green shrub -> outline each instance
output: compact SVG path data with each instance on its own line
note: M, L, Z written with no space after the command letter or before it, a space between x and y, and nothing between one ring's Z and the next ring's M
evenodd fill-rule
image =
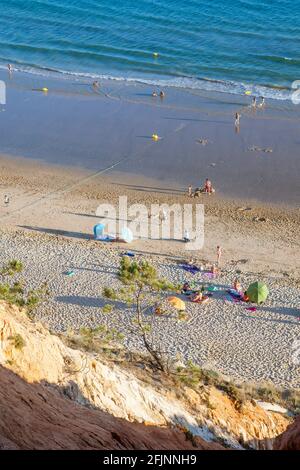
M23 265L21 261L13 259L13 260L10 261L1 269L0 274L3 276L12 276L16 274L16 273L20 273L23 269Z
M20 334L16 334L10 337L7 339L13 342L13 346L18 350L22 350L25 347L26 343L22 336Z
M96 328L90 328L84 327L79 330L79 334L74 334L70 332L67 336L67 340L70 346L75 346L83 349L90 352L101 352L106 349L119 348L124 340L124 335L120 333L114 328L109 328L103 325L101 325Z

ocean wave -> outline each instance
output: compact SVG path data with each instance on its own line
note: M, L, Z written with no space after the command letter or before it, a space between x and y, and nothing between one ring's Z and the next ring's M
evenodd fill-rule
M130 77L107 74L80 72L56 69L49 67L37 66L33 64L27 65L16 62L14 62L14 71L45 77L72 79L80 80L84 82L88 83L92 80L115 81L142 84L164 88L173 88L195 90L212 92L227 93L238 95L243 95L247 92L254 96L264 96L265 98L279 100L290 100L292 90L287 87L266 84L264 85L222 80L204 77L175 76L151 77L144 76L134 77ZM0 63L0 69L4 70L7 68L7 64Z
M300 64L300 59L293 58L284 56L268 55L257 55L256 58L263 59L261 60L277 63L281 63L283 64L287 62L291 65L299 66Z

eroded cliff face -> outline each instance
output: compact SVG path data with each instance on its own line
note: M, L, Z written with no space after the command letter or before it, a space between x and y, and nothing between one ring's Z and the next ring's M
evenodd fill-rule
M275 439L274 446L274 450L300 450L300 416L298 416L294 422L279 436Z
M16 391L15 401L8 405L17 409L18 397L21 408L25 400L30 409L30 394L36 392L36 400L29 411L23 410L24 415L23 422L29 426L31 413L48 409L49 415L45 423L44 432L56 423L62 413L67 427L71 424L68 420L68 414L63 413L63 408L72 407L67 413L75 413L73 418L88 423L87 418L83 418L83 413L87 413L91 420L91 424L99 425L93 413L102 413L103 433L109 424L108 419L123 418L123 426L128 426L128 436L136 434L140 423L144 423L143 429L149 431L154 425L153 432L165 432L165 437L160 436L159 441L138 441L137 447L129 447L135 445L133 437L128 440L122 438L123 448L157 448L187 448L171 446L179 446L186 442L184 435L179 438L178 431L163 428L183 427L200 438L198 444L220 441L233 448L238 449L249 446L253 448L272 448L274 438L285 430L289 422L285 417L280 414L266 411L258 406L248 403L238 411L228 396L213 388L208 388L199 393L187 388L179 399L172 388L167 388L157 383L150 384L137 377L133 372L113 363L86 353L68 348L58 337L50 334L42 325L31 322L22 311L0 302L0 364L14 374L5 380L18 379L18 386L24 389L23 393ZM33 445L41 445L45 447L46 443L20 441L9 433L5 433L2 424L2 436L10 442L29 448ZM103 444L89 437L87 446L105 446L97 448L112 448L113 441L103 439ZM71 442L79 446L84 445L66 430L65 448L72 448ZM26 344L23 348L17 348L14 339L19 334ZM11 394L1 391L0 397L9 404ZM5 422L8 427L13 414ZM162 442L161 439L170 439L169 443ZM92 435L96 431L91 426L90 431ZM174 441L170 440L171 435L174 431ZM58 439L59 445L63 445L63 440ZM153 447L140 447L146 444ZM97 410L87 409L93 407Z
M54 449L98 450L102 449L176 449L205 450L222 449L218 444L206 442L200 438L195 438L192 443L184 433L177 429L162 428L127 422L102 411L88 408L78 404L59 395L57 391L45 383L28 383L12 372L0 366L0 449L35 449L39 450Z

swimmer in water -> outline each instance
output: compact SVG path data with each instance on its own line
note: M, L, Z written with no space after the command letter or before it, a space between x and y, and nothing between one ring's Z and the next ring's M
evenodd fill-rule
M165 97L165 93L162 91L160 91L160 98L164 99L163 98Z
M252 102L252 107L255 108L257 107L257 101L256 97L253 97Z
M9 74L12 74L13 70L13 68L11 64L7 64L7 69L8 67Z
M153 91L152 94L153 97L157 97L158 96L156 91Z

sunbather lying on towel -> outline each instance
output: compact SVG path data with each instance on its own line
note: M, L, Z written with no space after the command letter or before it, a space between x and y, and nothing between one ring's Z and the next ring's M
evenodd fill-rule
M204 295L203 296L203 292L199 291L193 296L194 297L190 300L194 303L204 303L209 300L209 297Z

